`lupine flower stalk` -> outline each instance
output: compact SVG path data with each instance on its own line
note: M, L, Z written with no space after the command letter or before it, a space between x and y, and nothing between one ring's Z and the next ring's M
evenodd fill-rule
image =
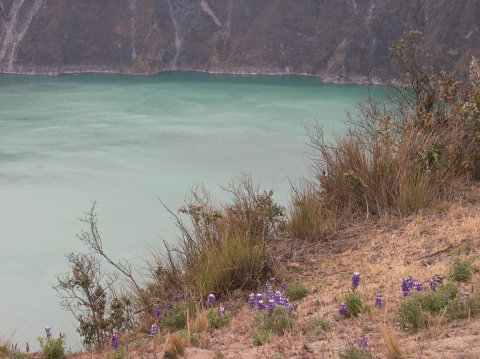
M45 326L45 331L47 338L50 338L52 336L51 327L52 326L47 326L46 328Z
M155 335L158 334L158 330L159 330L157 325L155 324L153 324L150 329L150 333L151 335Z
M339 306L339 314L342 315L346 315L348 311L348 309L346 303L341 303Z
M112 334L111 337L110 343L112 348L115 349L119 348L120 342L119 338L117 334Z
M207 298L208 303L210 304L214 304L216 300L216 298L214 294L209 294Z
M377 293L376 297L375 298L375 305L377 308L381 308L383 305L383 297L384 297L382 293Z
M409 295L410 291L415 284L415 283L414 279L410 276L409 277L403 278L401 286L402 291L402 295L405 297Z
M358 347L361 348L367 348L368 346L368 339L366 335L365 334L361 334L358 339Z
M352 289L354 290L358 287L360 282L360 278L361 274L358 272L354 272L352 275L351 279L352 285Z
M435 292L437 287L437 281L435 276L434 276L430 279L429 284L431 291Z

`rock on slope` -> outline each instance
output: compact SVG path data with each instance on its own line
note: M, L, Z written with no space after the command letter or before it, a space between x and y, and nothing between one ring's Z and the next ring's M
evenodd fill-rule
M480 55L480 0L438 0L432 1L408 0L125 0L0 0L0 72L56 74L76 72L110 72L145 75L171 70L190 70L216 72L266 74L306 74L319 76L328 82L373 82L383 77L390 77L392 66L388 47L406 31L417 29L423 32L422 43L429 52L438 53L450 69L463 71L472 54Z

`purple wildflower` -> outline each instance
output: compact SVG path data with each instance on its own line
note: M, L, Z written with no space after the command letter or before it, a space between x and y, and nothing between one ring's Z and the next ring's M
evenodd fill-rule
M367 348L368 346L368 339L366 335L365 334L361 334L358 339L358 347L361 348Z
M348 311L348 309L346 303L341 303L339 306L339 314L342 315L346 315Z
M351 279L352 283L352 287L354 290L359 286L360 280L360 276L361 276L359 272L354 272L352 275Z
M257 292L256 297L257 302L263 299L263 294L259 293L258 294Z
M377 293L376 297L375 298L375 305L377 308L381 308L383 305L383 297L384 297L382 293Z
M414 287L415 291L421 291L423 290L423 286L422 282L418 281L414 283Z
M258 310L262 310L265 309L264 301L263 300L259 300L257 303L257 306Z
M158 334L158 330L159 330L157 325L155 324L153 324L150 329L150 333L151 335L155 335Z
M111 337L111 346L113 349L117 349L119 347L120 343L120 342L119 338L117 334L112 334Z
M217 313L217 316L222 317L223 317L225 313L225 309L224 307L220 307Z
M280 291L283 292L286 290L287 286L287 282L284 280L283 280L280 287Z
M415 283L414 279L410 276L409 277L403 278L401 286L403 296L408 296L411 290Z
M158 304L158 306L156 306L155 311L155 315L157 319L161 316L161 312L162 312L161 308Z
M431 291L435 292L437 287L437 281L435 276L434 276L430 279L429 284Z
M461 297L466 297L470 294L466 291L461 291L460 294Z
M249 306L251 309L255 307L256 303L256 298L254 293L251 293L248 298L247 302Z
M50 338L52 336L51 327L52 326L47 326L46 328L45 326L45 331L47 338Z
M214 294L209 294L207 298L208 303L210 304L214 304L216 300L216 298Z
M275 301L272 299L270 299L267 304L267 309L268 315L272 315L274 310L275 305Z

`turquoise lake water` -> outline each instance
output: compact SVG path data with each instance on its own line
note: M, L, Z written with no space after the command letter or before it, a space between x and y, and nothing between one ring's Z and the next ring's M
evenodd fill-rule
M34 348L37 337L43 335L43 327L51 324L55 337L59 331L68 335L71 349L79 349L72 315L61 310L52 287L56 275L67 271L65 253L83 249L76 236L84 227L78 219L89 209L93 200L97 201L98 225L103 237L105 250L117 258L126 257L138 265L140 278L144 265L144 259L165 240L174 244L176 231L170 216L158 199L174 210L188 197L189 188L195 181L204 183L214 195L223 198L219 187L242 173L251 173L254 180L265 188L272 188L278 201L286 205L289 194L289 180L307 173L310 165L308 140L304 129L318 120L329 136L342 133L347 112L355 112L355 105L367 96L367 88L359 86L323 85L313 78L287 76L280 77L213 75L193 73L167 73L153 77L131 77L111 75L76 75L55 77L0 75L0 337L13 336L22 349L27 341ZM372 90L375 97L381 96L384 90L378 86Z

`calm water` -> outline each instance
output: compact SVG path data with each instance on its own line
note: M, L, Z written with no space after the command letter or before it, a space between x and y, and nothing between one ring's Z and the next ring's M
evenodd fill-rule
M355 111L355 104L365 97L366 88L357 86L320 85L315 79L295 77L242 77L188 73L169 73L148 78L101 75L86 75L55 77L0 76L0 337L13 334L21 347L27 341L33 346L46 325L52 325L56 336L59 330L68 333L71 345L76 348L72 315L60 309L52 286L56 275L67 270L64 254L82 248L75 235L83 228L78 218L90 208L92 199L98 202L99 225L106 250L118 258L123 256L141 264L152 248L160 247L161 240L174 241L176 232L168 215L157 198L176 209L188 195L189 187L194 181L204 182L215 195L221 196L218 187L243 172L251 172L255 180L267 188L273 188L279 201L286 203L289 190L288 179L306 172L309 165L305 127L318 120L328 133L341 133L346 111ZM379 96L383 90L377 87L373 92Z

